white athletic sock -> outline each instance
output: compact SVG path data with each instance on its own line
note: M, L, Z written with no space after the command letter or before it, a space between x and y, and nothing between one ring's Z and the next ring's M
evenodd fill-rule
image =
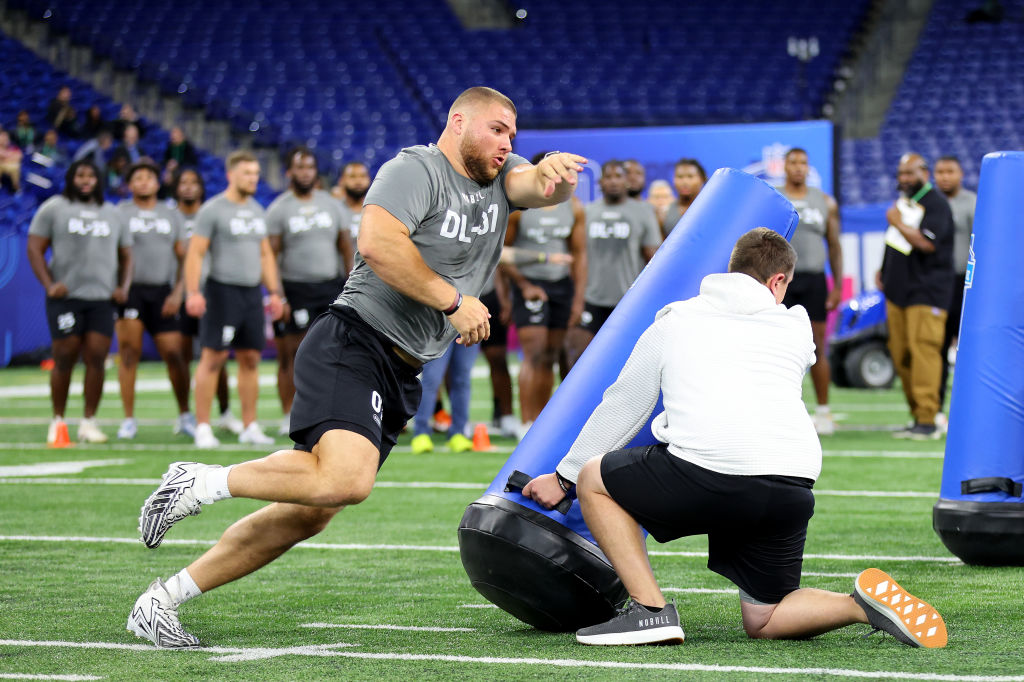
M818 415L830 415L830 405L817 405L815 412Z
M203 475L197 477L196 497L203 504L209 504L217 501L231 498L232 496L228 488L228 475L234 465L225 467L209 468L204 470Z
M189 600L198 596L202 593L186 569L182 569L181 571L167 580L165 585L175 607Z

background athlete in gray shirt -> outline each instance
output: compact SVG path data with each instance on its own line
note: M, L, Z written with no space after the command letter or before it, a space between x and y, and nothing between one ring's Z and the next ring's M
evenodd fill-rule
M587 270L583 312L579 324L568 331L566 342L566 354L569 367L573 366L661 243L661 231L654 211L650 204L627 197L626 177L622 163L616 160L603 163L600 184L603 197L585 207Z
M259 569L297 543L320 532L342 507L362 502L371 492L378 470L419 401L418 363L439 356L456 335L463 344L476 344L489 335L488 311L477 297L499 260L510 207L536 207L565 202L574 190L583 158L570 154L551 155L534 167L510 152L517 125L514 104L499 92L481 87L468 89L454 101L437 146L408 148L382 167L367 198L358 242L360 258L336 306L315 323L300 347L295 366L297 392L292 414L292 433L297 449L279 451L267 457L226 468L178 463L143 507L139 524L145 544L155 548L173 523L199 511L201 505L234 496L280 502L255 513L230 527L212 549L165 584L157 579L139 599L129 619L129 629L161 646L195 646L199 641L181 627L176 610L180 602Z
M270 205L267 212L267 227L271 248L279 259L280 274L286 300L283 316L273 324L278 362L278 392L284 416L279 431L279 435L288 435L290 428L290 412L295 390L293 380L293 364L296 351L311 323L325 311L340 291L345 279L338 274L351 270L353 253L350 225L351 217L341 202L326 192L315 189L318 173L317 159L311 150L301 147L289 152L287 163L289 188Z
M114 206L105 202L97 168L90 160L72 162L68 169L62 194L47 200L35 215L30 226L27 248L28 261L46 293L46 309L52 341L54 365L50 379L53 418L48 431L48 443L54 444L59 429L67 428L63 421L73 368L80 356L86 367L84 386L84 418L79 427L78 439L93 443L106 442L107 436L100 431L94 419L103 390L104 364L113 335L114 303L125 303L132 276L131 236ZM45 257L47 249L52 249L50 262Z
M159 168L151 159L144 159L129 168L125 179L132 196L117 207L132 236L134 273L128 299L119 309L118 320L115 326L118 340L120 362L118 368L121 398L125 418L118 431L118 438L131 439L137 435L137 424L134 415L136 373L142 352L143 330L149 332L160 355L167 367L168 374L178 406L178 414L175 431L194 437L194 418L189 411L189 368L185 358L180 323L184 286L181 275L181 267L187 243L182 215L156 199L160 187Z
M826 350L826 320L828 311L836 309L841 301L843 273L839 212L837 202L818 188L808 186L809 165L806 150L793 148L786 153L784 165L786 180L784 185L778 189L792 202L800 220L791 240L798 257L793 280L788 288L784 303L788 307L803 305L810 317L816 356L816 360L810 371L817 401L816 410L812 420L818 435L831 435L834 431L834 424L829 405L828 396L831 372ZM830 265L834 286L829 291L825 271L826 259Z
M270 313L274 320L282 315L282 294L275 257L268 241L263 208L252 198L258 185L260 168L257 159L247 152L233 152L226 161L228 187L224 192L206 202L200 210L186 256L185 271L187 313L200 318L201 357L196 372L196 446L203 449L216 448L219 444L210 427L210 409L218 375L227 361L229 348L235 348L238 365L238 386L244 429L239 436L239 442L265 444L273 442L260 428L255 418L258 393L258 366L265 341L262 294L259 286L262 280L270 293ZM202 261L208 250L210 255L210 272L203 294L199 290Z

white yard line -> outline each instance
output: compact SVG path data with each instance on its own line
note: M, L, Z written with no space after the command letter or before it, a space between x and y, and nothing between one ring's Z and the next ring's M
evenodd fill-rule
M7 466L0 466L0 478L7 477L46 476L53 474L74 474L81 473L87 468L125 465L134 461L129 459L108 459L104 460L85 460L75 461L45 462Z
M686 588L662 587L661 592L696 594L713 594L734 595L738 594L738 588L728 589L704 588Z
M476 628L452 627L412 626L403 626L387 624L348 624L315 622L298 625L305 628L330 629L354 629L377 630L423 632L476 632Z
M344 650L354 645L343 643L337 644L286 647L280 648L243 648L209 647L177 652L180 656L192 653L203 655L215 654L208 660L223 662L247 661L274 658L288 655L344 658L385 661L461 663L479 665L525 665L577 669L660 670L686 672L731 673L747 673L771 675L803 675L874 679L919 680L934 682L1024 682L1024 675L989 676L981 675L964 675L878 670L864 670L818 667L813 668L744 666L736 666L692 663L646 663L576 659L554 659L519 657L492 657L449 655L432 653L419 654L407 653L375 653ZM22 640L0 640L0 646L59 648L104 649L157 652L162 651L152 646L97 642L30 641Z
M35 680L55 680L76 682L81 681L100 680L105 679L104 677L88 675L68 674L58 674L54 675L48 674L0 673L0 679Z

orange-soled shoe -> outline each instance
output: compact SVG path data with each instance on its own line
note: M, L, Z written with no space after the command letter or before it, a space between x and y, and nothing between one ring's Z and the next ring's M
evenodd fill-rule
M864 610L873 629L887 632L899 641L912 647L941 648L947 645L947 630L943 619L934 607L906 591L888 574L878 568L870 568L861 572L855 580L854 599Z

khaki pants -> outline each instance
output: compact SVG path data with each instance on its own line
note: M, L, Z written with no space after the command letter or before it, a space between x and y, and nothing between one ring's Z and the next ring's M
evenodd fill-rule
M939 393L942 371L941 349L944 337L947 312L928 305L897 306L887 301L886 305L888 320L889 336L888 345L896 371L901 380L910 410L916 422L923 424L934 424L935 416L939 409Z

